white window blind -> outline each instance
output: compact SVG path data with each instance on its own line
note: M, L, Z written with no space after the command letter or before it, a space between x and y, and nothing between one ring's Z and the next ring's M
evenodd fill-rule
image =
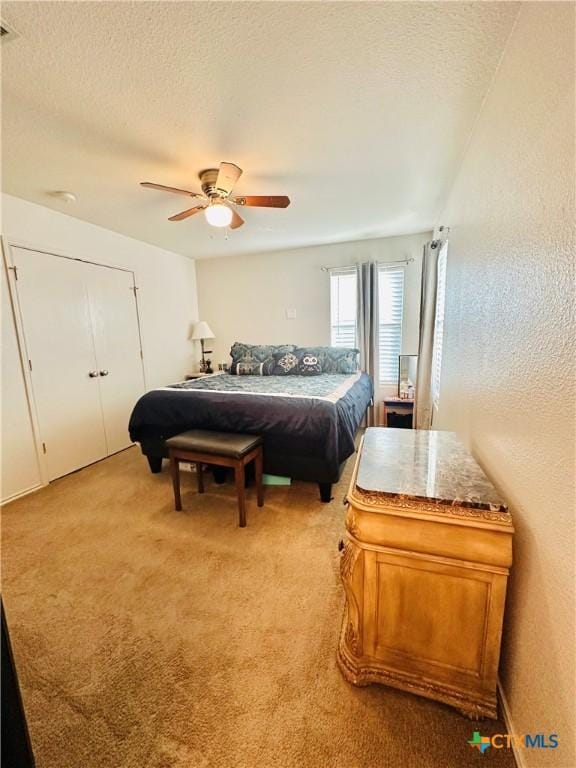
M356 318L357 296L357 282L356 269L353 267L330 271L330 282L331 340L331 345L338 347L356 347Z
M442 246L438 259L437 290L433 348L431 386L433 403L435 407L438 407L440 391L441 371L443 342L444 326L445 300L446 271L447 251L447 243Z
M404 292L404 267L388 267L380 264L378 274L379 316L378 339L379 361L379 384L388 384L397 382L398 376L398 358L401 353Z

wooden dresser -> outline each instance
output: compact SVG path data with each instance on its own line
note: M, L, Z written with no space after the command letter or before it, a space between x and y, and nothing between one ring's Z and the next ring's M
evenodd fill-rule
M471 718L497 716L496 685L507 580L512 558L512 522L506 504L453 432L368 428L363 439L348 494L347 539L342 555L341 574L347 597L337 662L347 680L356 685L382 683L450 704Z

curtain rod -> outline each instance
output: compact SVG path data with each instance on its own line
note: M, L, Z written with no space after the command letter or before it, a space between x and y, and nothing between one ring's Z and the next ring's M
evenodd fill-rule
M446 226L440 226L438 230L439 236L438 238L432 240L430 245L432 249L434 249L442 245L447 240L450 230L450 228Z
M408 257L408 258L397 260L378 262L376 262L380 265L395 264L406 264L414 262L414 257ZM356 263L348 265L342 265L329 267L327 266L320 266L321 271L328 272L332 270L341 269L351 268L360 265L360 263Z

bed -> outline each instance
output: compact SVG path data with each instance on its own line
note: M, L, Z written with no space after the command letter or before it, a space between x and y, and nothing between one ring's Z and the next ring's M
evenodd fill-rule
M139 443L153 473L161 471L162 459L168 455L165 443L167 438L190 429L201 429L262 435L264 442L264 472L319 483L321 501L330 501L332 484L338 481L345 461L355 451L355 436L373 396L372 380L367 374L358 372L354 374L323 373L313 376L239 376L224 373L175 384L148 392L136 404L129 423L130 439Z

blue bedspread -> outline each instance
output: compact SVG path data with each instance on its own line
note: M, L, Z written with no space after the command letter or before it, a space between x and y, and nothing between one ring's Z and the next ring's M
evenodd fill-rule
M286 473L294 477L306 475L306 462L323 467L321 481L337 481L341 463L353 453L355 448L355 435L373 395L372 381L367 374L358 373L353 375L339 374L323 374L316 376L234 376L223 374L176 384L149 392L138 401L131 416L129 427L132 440L140 442L150 439L164 439L189 429L203 429L219 431L258 434L264 438L265 467L269 471L282 474L282 457L286 457Z
M281 395L305 398L323 398L334 402L340 397L362 376L358 374L323 374L312 376L287 375L283 376L257 376L253 375L243 376L220 374L169 385L168 389L181 389L197 391L213 391L267 395Z

